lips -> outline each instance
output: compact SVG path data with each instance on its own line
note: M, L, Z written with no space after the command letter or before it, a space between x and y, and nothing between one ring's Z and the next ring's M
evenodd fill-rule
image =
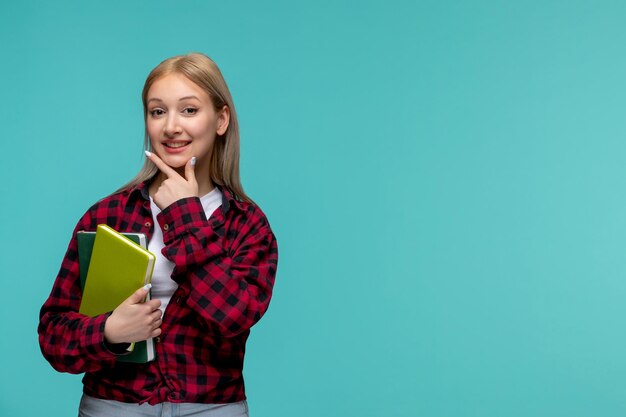
M175 154L184 152L190 145L192 141L176 140L169 140L171 141L162 142L163 148L166 153L171 154Z
M168 142L163 143L163 144L165 147L173 149L181 148L188 145L191 142L189 141L170 141Z

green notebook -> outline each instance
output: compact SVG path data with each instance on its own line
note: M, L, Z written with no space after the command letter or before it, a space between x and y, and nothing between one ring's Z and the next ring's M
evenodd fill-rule
M121 234L106 225L98 225L96 232L89 232L79 231L77 235L79 258L80 278L83 294L79 312L91 316L102 314L113 310L137 289L151 281L151 277L154 266L155 256L145 249L146 240L144 235L135 233ZM153 360L155 356L154 342L152 338L135 344L132 353L119 356L118 360L128 362L143 363Z

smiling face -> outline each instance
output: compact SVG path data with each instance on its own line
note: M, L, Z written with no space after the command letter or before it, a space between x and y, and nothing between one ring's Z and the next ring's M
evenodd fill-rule
M200 87L181 74L175 73L170 73L154 81L147 94L147 105L146 126L152 149L165 163L180 172L184 171L184 166L194 155L197 159L195 171L197 177L204 177L208 179L211 154L216 135L223 135L228 127L229 117L228 106L216 111L209 95Z

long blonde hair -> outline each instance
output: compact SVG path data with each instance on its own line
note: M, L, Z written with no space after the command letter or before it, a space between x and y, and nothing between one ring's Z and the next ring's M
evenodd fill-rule
M174 73L181 74L200 87L209 95L216 111L221 110L226 105L230 111L230 118L228 127L225 133L217 136L213 148L210 163L210 178L213 183L230 189L237 198L244 201L253 202L243 190L240 180L239 169L239 144L240 140L238 123L233 101L230 92L218 66L208 56L198 53L191 53L185 55L175 56L167 59L154 68L148 76L143 87L142 98L145 122L148 114L147 105L147 97L149 89L156 80L166 75ZM146 158L143 166L135 177L116 192L120 192L136 186L145 181L153 178L159 171L155 164ZM144 142L145 149L150 151L150 139L146 131Z

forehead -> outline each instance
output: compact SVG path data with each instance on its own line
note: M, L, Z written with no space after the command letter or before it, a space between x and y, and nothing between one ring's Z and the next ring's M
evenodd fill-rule
M199 86L182 74L176 73L170 73L155 80L148 90L147 99L158 99L163 100L172 99L177 100L184 97L194 96L201 100L209 100L208 94Z

